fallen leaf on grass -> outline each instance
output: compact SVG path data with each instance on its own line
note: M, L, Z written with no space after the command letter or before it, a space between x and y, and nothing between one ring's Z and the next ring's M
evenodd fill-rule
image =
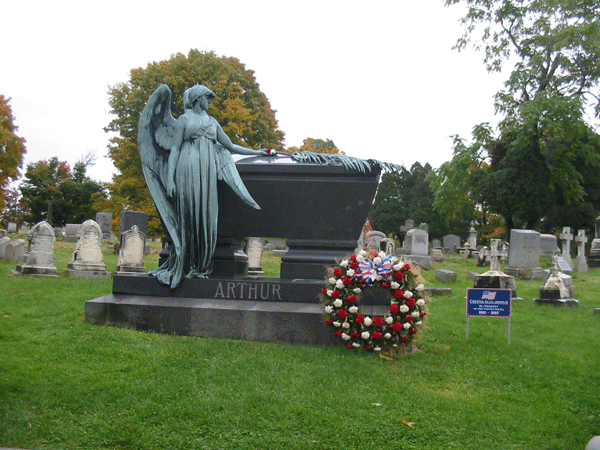
M382 406L382 404L380 403L374 403L371 405L378 406Z
M409 422L405 420L401 420L401 424L402 423L407 426L409 427L413 427L417 424L413 422Z
M390 357L384 355L380 353L379 356L380 359L383 359L389 361L394 361L394 359Z
M452 348L449 346L445 346L444 349L446 351L448 351Z

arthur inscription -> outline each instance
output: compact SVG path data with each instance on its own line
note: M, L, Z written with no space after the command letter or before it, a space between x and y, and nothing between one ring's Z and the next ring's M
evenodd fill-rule
M234 282L230 282L219 282L217 286L214 298L238 300L269 300L273 301L277 300L281 301L282 300L280 291L282 287L278 284L272 283Z

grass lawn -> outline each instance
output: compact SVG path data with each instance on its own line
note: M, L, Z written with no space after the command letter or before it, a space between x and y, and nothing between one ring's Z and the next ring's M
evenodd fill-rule
M341 347L307 347L165 335L91 325L84 322L84 301L110 293L113 281L66 278L16 277L9 274L16 264L0 263L0 280L4 287L0 302L0 446L33 449L491 449L583 449L592 436L600 434L600 314L592 314L600 305L600 268L573 277L580 308L566 309L533 305L541 281L517 281L517 294L525 300L513 303L512 344L507 345L507 318L471 318L469 340L465 340L465 298L468 271L479 271L474 260L457 260L435 263L434 269L424 273L428 285L443 286L434 282L436 269L444 267L459 272L450 295L434 297L430 302L428 328L417 338L418 351L388 361L371 354L356 353ZM75 244L56 242L57 266L62 273L69 261ZM267 253L264 266L271 277L278 268L276 259ZM116 270L116 258L107 245L105 259L109 270ZM156 266L158 250L156 246L148 258L148 268Z

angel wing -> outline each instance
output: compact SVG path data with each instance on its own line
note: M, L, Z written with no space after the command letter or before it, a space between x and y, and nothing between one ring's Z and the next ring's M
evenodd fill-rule
M238 172L231 154L227 149L217 142L216 147L217 175L219 180L224 180L244 202L255 209L260 210L261 208L252 197L245 186Z
M144 175L157 209L177 250L181 247L177 231L177 221L174 207L167 197L166 189L167 181L169 151L172 144L176 120L173 118L170 107L171 97L171 91L167 85L161 85L151 96L140 117L138 128L138 144Z

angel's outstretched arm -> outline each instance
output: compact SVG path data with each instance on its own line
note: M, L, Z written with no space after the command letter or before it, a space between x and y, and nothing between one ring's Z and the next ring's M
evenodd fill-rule
M265 150L254 150L238 145L232 143L230 139L217 122L217 139L220 144L228 150L233 153L248 155L258 155L267 156L270 154Z
M180 153L180 149L183 142L186 122L186 116L180 116L175 125L175 130L169 156L168 163L167 188L167 195L170 197L174 197L176 188L175 183L175 173Z

